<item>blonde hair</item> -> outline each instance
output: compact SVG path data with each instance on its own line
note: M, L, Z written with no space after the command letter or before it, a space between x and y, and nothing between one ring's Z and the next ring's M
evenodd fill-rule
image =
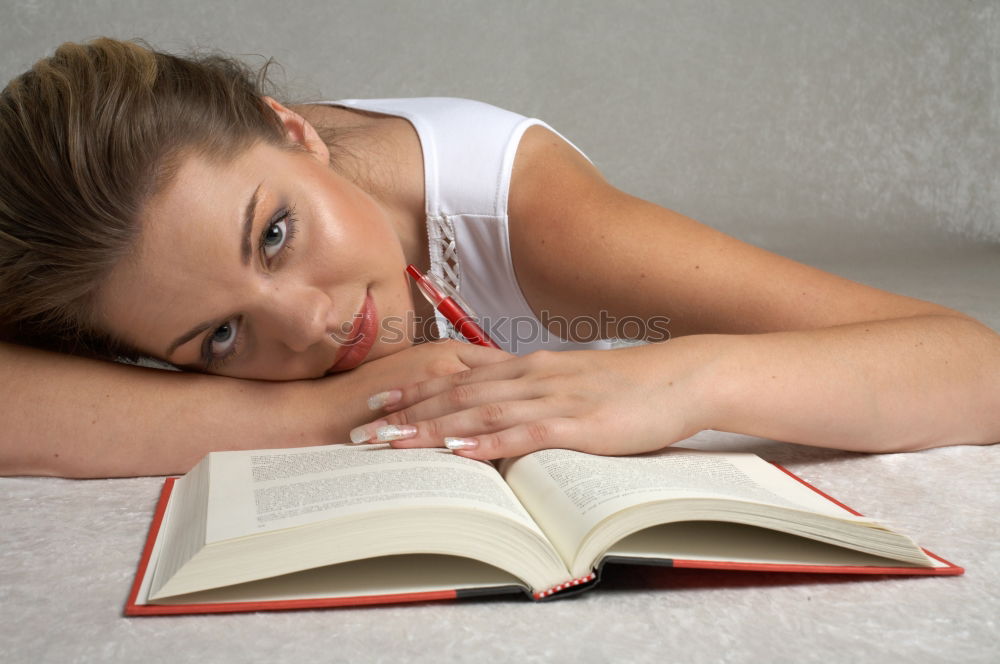
M175 176L181 155L193 152L217 160L230 159L257 142L284 144L284 129L278 117L262 99L268 63L256 74L240 61L217 55L184 58L156 51L141 43L100 38L85 44L66 43L9 83L0 94L0 340L83 354L102 356L132 355L131 350L95 324L94 296L112 268L132 250L138 239L138 217L145 202Z

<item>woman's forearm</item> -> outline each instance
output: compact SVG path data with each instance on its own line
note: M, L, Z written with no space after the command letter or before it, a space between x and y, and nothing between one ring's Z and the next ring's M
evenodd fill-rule
M705 342L717 346L706 389L710 390L710 428L820 446L871 452L912 450L951 444L1000 442L1000 336L973 320L950 316L923 316L910 318L868 322L814 330L739 336L708 337Z
M303 445L345 440L348 427L366 416L360 403L353 412L334 398L339 386L330 382L350 380L348 376L294 383L270 383L147 369L61 355L0 343L0 400L4 405L0 419L0 475L55 475L69 477L102 477L186 473L207 451ZM320 408L323 389L330 408Z

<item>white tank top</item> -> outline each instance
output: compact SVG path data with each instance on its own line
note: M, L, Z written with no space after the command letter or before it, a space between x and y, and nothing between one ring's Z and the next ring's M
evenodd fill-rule
M611 343L600 339L585 343L568 341L549 331L533 313L517 282L510 252L507 207L510 182L516 150L523 132L535 124L551 129L547 124L481 102L455 98L411 98L325 101L320 103L402 117L410 122L418 135L423 152L426 215L432 273L452 285L473 309L485 331L504 349L521 356L536 350L606 349ZM596 323L563 321L561 329L574 329L579 335L596 329ZM439 329L448 336L461 339L442 316L438 316Z

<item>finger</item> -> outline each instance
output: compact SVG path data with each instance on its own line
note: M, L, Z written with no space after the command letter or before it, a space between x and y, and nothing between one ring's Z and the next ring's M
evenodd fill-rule
M498 423L502 417L497 413L508 402L538 399L545 394L544 384L536 383L531 384L514 380L503 380L457 385L448 390L400 411L390 413L375 421L359 426L350 432L351 441L357 443L378 440L380 427L422 424L427 431L424 440L436 435L436 444L440 446L443 435L460 435L492 430L501 426L508 427L516 422L507 420L490 428L488 422ZM457 425L461 428L444 428L444 422L453 426ZM456 416L446 420L445 416Z
M471 368L483 366L516 358L517 356L502 350L469 343L463 343L456 351L458 359Z
M530 400L495 401L435 418L400 425L388 424L390 428L405 430L406 434L392 441L392 446L401 448L422 447L442 447L446 438L476 436L508 429L521 423L539 420L552 412L552 406L543 399L528 399Z
M488 460L518 456L547 448L579 449L580 437L574 433L578 428L578 424L573 418L546 418L523 423L500 431L473 436L448 439L447 445L456 455L479 460Z
M412 384L370 396L368 400L369 407L375 411L392 412L401 410L422 402L457 387L480 382L508 380L521 377L524 371L523 365L518 358L502 353L497 355L495 349L481 348L489 352L490 357L475 355L480 359L487 359L488 363L481 364L466 370ZM471 355L461 361L470 361Z

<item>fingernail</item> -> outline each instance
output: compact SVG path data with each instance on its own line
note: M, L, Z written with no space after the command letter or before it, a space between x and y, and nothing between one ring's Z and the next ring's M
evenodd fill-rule
M377 393L369 397L367 402L370 410L379 410L388 406L394 405L400 401L402 397L402 390L396 389Z
M408 425L388 425L376 428L376 437L379 442L386 442L404 439L412 437L417 434L417 427Z
M373 437L373 431L377 431L378 428L387 425L386 419L380 419L362 426L356 427L349 432L350 441L354 444L358 444L371 441Z
M444 441L446 447L451 450L458 450L473 449L478 447L478 441L470 438L446 437Z
M370 433L363 427L358 427L350 431L350 439L353 444L360 444L369 441L372 437Z

